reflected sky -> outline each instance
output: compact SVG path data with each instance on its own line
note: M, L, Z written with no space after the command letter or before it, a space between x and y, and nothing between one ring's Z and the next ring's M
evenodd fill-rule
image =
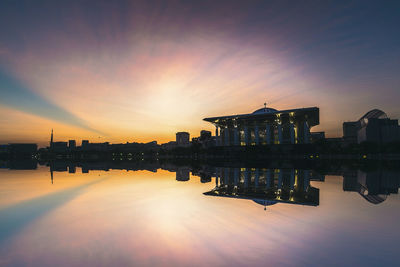
M398 231L400 198L398 194L392 194L382 203L375 205L367 201L357 193L343 191L343 178L339 176L326 176L324 181L311 181L311 185L320 190L319 206L308 206L279 203L269 206L265 212L264 207L250 200L212 197L202 194L215 188L215 178L210 182L201 184L199 176L190 175L189 181L177 181L175 172L160 170L156 172L115 170L81 173L79 167L76 173L54 172L54 184L51 184L49 168L41 166L36 170L0 170L0 215L1 219L0 252L0 265L71 266L122 266L126 265L145 266L207 266L211 265L226 266L273 266L278 264L285 266L316 266L393 265L397 262L398 242Z

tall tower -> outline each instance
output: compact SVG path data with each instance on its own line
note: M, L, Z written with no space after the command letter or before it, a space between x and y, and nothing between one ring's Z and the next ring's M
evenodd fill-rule
M52 128L51 134L50 147L51 149L53 146L53 130Z

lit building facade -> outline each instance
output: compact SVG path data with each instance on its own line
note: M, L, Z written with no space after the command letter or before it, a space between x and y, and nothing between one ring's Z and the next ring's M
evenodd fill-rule
M319 189L312 187L309 181L324 181L324 176L315 176L311 170L289 169L270 169L248 168L225 168L216 168L215 175L215 180L216 184L215 188L208 192L203 193L204 195L242 199L250 199L259 204L266 206L278 203L299 204L304 205L315 206L319 206Z
M311 140L310 128L319 124L319 108L315 107L285 110L278 110L271 108L264 107L249 114L245 114L225 116L205 118L204 120L210 122L216 126L216 141L218 146L236 146L259 145L282 144L309 144Z

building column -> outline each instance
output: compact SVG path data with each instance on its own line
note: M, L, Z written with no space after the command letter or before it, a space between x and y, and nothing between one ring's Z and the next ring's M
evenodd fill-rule
M225 146L229 146L230 145L229 132L229 128L225 128L224 131L224 144Z
M216 145L217 147L219 144L219 128L216 124L215 128L216 127L215 133Z
M240 169L239 168L235 168L234 171L234 185L237 186L238 186L239 180Z
M244 132L245 144L246 146L249 145L249 131L247 126L244 127Z
M259 185L259 171L258 167L255 171L255 188L257 189Z
M295 137L294 124L292 123L291 122L289 126L290 128L290 140L291 144L294 144L295 142Z
M282 177L283 179L282 169L279 169L278 180L277 189L281 189L282 187Z
M267 169L265 173L266 187L266 189L269 189L270 188L271 180L271 170L269 169Z
M260 141L259 143L259 129L258 125L255 125L254 132L255 130L255 144L258 145L259 145Z
M266 126L266 142L269 146L271 143L271 127L269 123L267 123Z
M308 144L310 140L310 131L307 121L304 121L304 131L303 136L304 140L303 140L305 144Z
M222 182L220 178L220 172L218 166L216 169L215 167L216 182L216 186L221 185L222 183Z
M304 170L304 174L303 187L304 192L306 192L309 186L309 170Z
M234 130L234 144L235 146L239 146L240 145L239 140L239 131L237 127L235 127Z
M217 168L216 172L218 177L219 177L219 184L220 186L224 184L223 175L222 168Z
M293 190L294 190L295 176L295 171L296 170L292 169L290 175L290 189Z
M223 137L223 128L220 127L219 130L218 142L218 146L223 146L223 140L224 142Z
M280 124L277 125L278 133L278 138L279 144L282 144L283 139L282 136L282 125Z
M244 187L247 188L249 184L249 173L250 173L248 168L246 168L244 174Z
M227 186L229 183L229 168L224 168L224 182Z

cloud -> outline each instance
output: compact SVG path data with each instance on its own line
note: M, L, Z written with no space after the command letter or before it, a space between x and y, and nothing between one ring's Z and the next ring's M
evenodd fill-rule
M31 91L14 78L4 72L0 71L0 104L7 106L32 114L74 126L93 132L99 133L100 132L91 127L84 121L68 111L52 103Z
M29 224L61 206L77 197L84 192L89 187L104 180L103 178L75 187L64 190L59 192L53 193L22 202L4 209L0 210L0 216L2 219L0 223L0 227L2 231L0 235L0 244L19 233L24 228Z

